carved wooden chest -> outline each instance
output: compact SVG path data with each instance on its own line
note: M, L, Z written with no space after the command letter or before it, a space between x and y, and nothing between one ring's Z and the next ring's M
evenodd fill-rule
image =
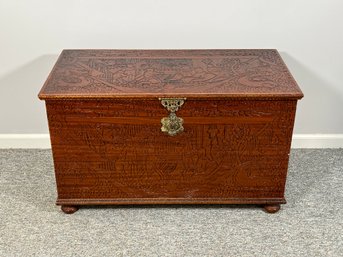
M82 205L133 204L260 204L269 212L276 212L285 201L284 195L290 148L297 101L304 96L276 50L64 50L38 96L46 102L58 195L57 203L65 213L73 213Z

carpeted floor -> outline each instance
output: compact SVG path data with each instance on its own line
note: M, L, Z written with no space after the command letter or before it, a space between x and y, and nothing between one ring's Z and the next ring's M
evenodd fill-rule
M343 149L328 150L292 150L286 196L289 204L283 205L279 213L271 215L254 206L213 206L121 207L83 208L72 215L65 215L54 204L56 197L52 160L50 150L0 150L0 256L8 257L13 256L147 256L278 256L343 256Z

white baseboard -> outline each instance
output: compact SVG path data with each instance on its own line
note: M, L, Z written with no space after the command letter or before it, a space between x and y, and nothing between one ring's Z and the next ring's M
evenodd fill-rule
M343 134L294 134L293 137L292 144L291 148L343 148Z
M49 134L0 134L0 149L9 148L51 148L50 139Z
M343 134L294 134L292 142L292 148L343 148ZM5 148L51 148L49 134L0 134L0 148L4 149Z

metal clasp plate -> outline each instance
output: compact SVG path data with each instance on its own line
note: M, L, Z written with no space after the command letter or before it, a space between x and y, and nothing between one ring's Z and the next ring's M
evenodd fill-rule
M185 99L187 98L159 98L159 101L160 99L162 105L170 112L169 116L161 119L161 125L162 123L161 131L171 136L174 136L184 130L183 125L183 119L177 116L175 112L179 110L184 103Z

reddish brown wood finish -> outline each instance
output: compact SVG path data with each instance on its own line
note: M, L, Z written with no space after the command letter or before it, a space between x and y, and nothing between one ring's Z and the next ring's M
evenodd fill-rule
M130 100L90 101L47 101L47 108L58 190L58 204L89 204L172 203L284 203L284 188L296 101L211 101L209 105L207 101L188 100L177 114L184 119L184 132L173 137L163 134L160 130L160 119L168 114L158 100Z
M76 206L66 205L62 205L61 208L62 211L67 214L71 214L75 213L78 209L78 207Z
M244 49L240 50L64 50L39 95L40 99L67 98L140 98L144 99L171 96L203 98L221 97L265 98L293 98L297 99L303 96L301 91L276 50L268 49L251 50Z
M99 204L263 204L267 212L277 212L276 207L285 202L284 194L289 154L297 100L302 94L276 52L272 50L201 50L195 51L64 51L40 94L46 103L54 162L58 196L57 204L61 205L64 212L71 213L77 210L76 206ZM188 98L176 115L184 119L184 131L172 137L161 132L161 119L170 113L162 106L158 96L176 97L180 95ZM137 79L139 72L150 73L151 85ZM207 71L215 74L213 78L195 72L205 62ZM170 81L178 74L184 74L177 84ZM176 63L161 59L156 63L156 57L180 61ZM137 73L135 81L131 76L132 69ZM120 68L124 73L114 78ZM121 79L126 78L131 80L125 84ZM248 78L257 83L249 85ZM160 82L168 77L169 82ZM232 75L231 83L226 79ZM90 68L85 72L85 64ZM210 65L218 65L216 70Z
M271 213L275 213L279 211L280 209L280 204L268 204L270 205L265 205L264 208L266 212Z

